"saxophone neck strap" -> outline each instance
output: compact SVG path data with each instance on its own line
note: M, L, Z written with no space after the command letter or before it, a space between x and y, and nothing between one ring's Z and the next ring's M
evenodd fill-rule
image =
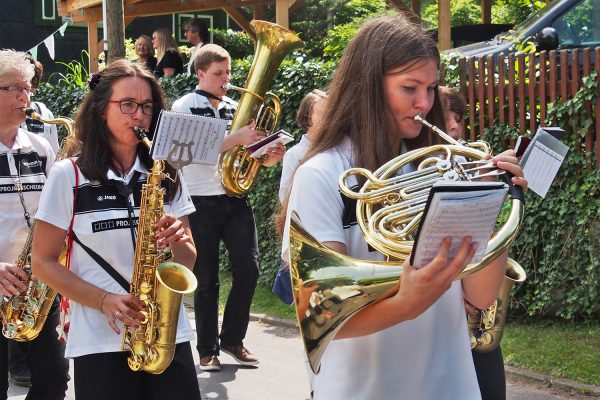
M136 244L136 230L133 223L135 216L133 206L130 200L130 195L133 194L133 189L138 182L141 173L136 170L132 176L128 184L126 184L122 181L116 180L110 180L111 184L116 188L119 195L123 197L126 201L127 205L129 226L130 230L133 247L135 250Z
M98 254L93 250L82 243L73 231L72 236L73 240L101 267L126 291L129 292L130 286L128 281L124 278L105 260Z

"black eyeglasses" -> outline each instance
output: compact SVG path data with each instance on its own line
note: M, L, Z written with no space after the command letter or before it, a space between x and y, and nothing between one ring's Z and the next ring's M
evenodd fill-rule
M6 91L6 92L14 94L19 94L24 91L28 96L30 96L34 94L35 90L31 88L22 87L22 86L15 85L13 86L8 86L0 87L0 90Z
M108 103L118 103L120 110L123 114L135 114L140 106L142 111L143 115L151 116L153 115L154 107L154 102L138 103L131 100L109 100Z

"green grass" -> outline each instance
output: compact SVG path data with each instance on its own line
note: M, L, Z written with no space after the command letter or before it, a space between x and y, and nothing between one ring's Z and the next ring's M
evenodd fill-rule
M585 383L600 385L600 330L600 322L591 322L576 324L546 322L541 322L524 324L513 322L506 325L502 341L502 349L505 362L514 366L522 367L554 376L570 379Z
M555 377L566 378L584 383L600 385L600 322L591 322L576 324L543 321L525 324L516 322L511 322L506 325L502 341L502 347L505 363L515 366L525 368ZM257 287L251 308L252 312L270 315L278 318L295 320L295 312L293 306L287 306L266 287ZM230 287L231 277L221 275L221 284L220 305L224 307Z

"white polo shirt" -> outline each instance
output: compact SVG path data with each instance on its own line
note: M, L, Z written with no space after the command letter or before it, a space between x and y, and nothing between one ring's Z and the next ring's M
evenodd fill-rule
M196 92L192 92L175 101L172 107L172 111L187 113L204 116L223 119L231 121L237 108L237 103L225 95L216 109L209 102L208 98ZM207 165L191 164L186 166L182 169L186 184L191 195L196 196L205 196L226 194L225 190L222 185L217 162L214 166ZM229 123L228 132L231 125Z
M440 398L456 400L477 400L481 398L472 359L460 281L456 281L430 308L413 320L402 322L381 331L361 337L331 341L322 357L320 373L314 379L314 400L381 399L405 399L436 400ZM345 244L349 256L365 260L382 260L384 255L369 248L357 223L354 203L341 195L338 186L338 179L342 172L353 166L350 141L346 140L343 144L313 157L296 170L290 196L284 243L289 245L289 216L292 210L298 213L303 226L320 242L336 241ZM348 184L355 185L356 181Z
M79 172L79 184L73 230L81 242L93 250L108 262L119 274L129 282L133 274L134 254L133 244L129 227L129 215L125 200L118 195L114 186L103 187L98 183L89 180ZM71 307L71 323L65 356L69 358L90 354L121 351L122 335L115 334L109 326L106 317L100 310L72 302ZM75 183L74 169L70 160L66 159L57 163L48 178L48 182L42 194L36 218L56 226L61 229L68 230L73 209L73 198ZM86 253L77 243L73 243L71 258L71 270L82 279L96 286L113 293L128 294L125 290ZM185 184L182 179L180 195L171 203L165 198L164 211L179 217L187 215L195 210ZM135 170L143 172L129 200L133 199L134 203L135 225L139 214L139 207L141 196L141 185L145 183L147 170L137 159L129 175L123 179L110 170L107 175L108 179L120 180L128 183ZM182 305L180 309L176 343L190 341L195 338Z
M19 179L23 186L23 197L32 222L38 207L39 198L46 181L46 177L55 160L54 152L47 141L42 137L19 128L13 145L10 150L0 142L0 261L13 264L22 249L29 232L29 228L24 217L24 210L14 180Z

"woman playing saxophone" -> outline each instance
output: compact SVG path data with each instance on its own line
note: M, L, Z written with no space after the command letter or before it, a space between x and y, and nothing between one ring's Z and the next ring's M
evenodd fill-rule
M28 276L25 268L30 264L25 255L23 262L16 262L26 241L35 214L42 189L46 183L46 176L54 162L55 156L50 144L44 138L20 128L26 117L23 110L29 103L32 90L30 81L34 74L34 67L26 57L25 53L8 50L0 50L0 210L0 223L2 238L0 242L0 295L5 296L12 296L16 301L27 289ZM32 384L26 399L64 399L68 378L68 364L64 358L64 345L58 341L55 329L59 320L58 306L55 302L50 308L48 317L38 336L33 340L18 344L25 354L27 363L31 371ZM8 340L0 334L0 399L6 399L8 386L7 366ZM14 264L22 264L22 268ZM6 321L2 321L4 327Z
M122 333L125 326L137 327L145 322L144 302L129 293L128 286L132 278L140 201L142 187L153 164L146 145L139 143L133 128L153 129L157 123L159 112L164 106L164 96L155 78L142 66L123 60L112 62L101 74L94 74L89 82L90 88L75 119L76 137L67 147L67 159L57 163L41 196L33 245L32 265L35 274L71 300L71 321L65 357L74 359L76 398L87 399L201 399L189 341L195 336L181 306L179 312L174 359L162 374L156 375L143 371L133 372L128 365L129 352L122 351ZM196 254L186 215L194 210L182 180L165 180L164 213L153 228L156 232L152 247L162 249L171 248L174 261L189 267L193 266ZM58 257L73 215L73 242L71 257L71 270L67 270L58 263ZM175 171L167 166L164 171L175 178Z

